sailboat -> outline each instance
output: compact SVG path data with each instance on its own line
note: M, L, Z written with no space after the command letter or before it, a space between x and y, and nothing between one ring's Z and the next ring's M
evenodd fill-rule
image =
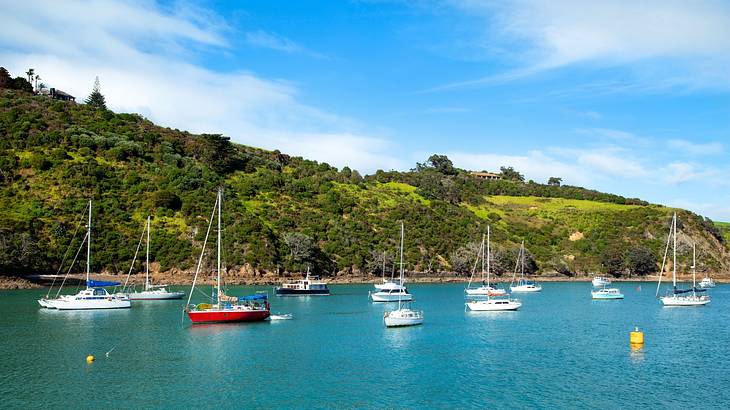
M695 244L693 244L693 261L692 265L693 285L691 289L677 289L677 282L676 274L677 260L677 214L674 213L661 268L656 294L658 296L669 250L670 240L673 244L673 286L671 292L667 295L659 298L664 306L669 307L685 307L702 306L708 304L711 300L710 296L700 294L706 290L697 288L696 283L696 257Z
M153 285L150 280L149 269L150 262L149 258L150 250L150 232L151 218L149 215L147 219L145 232L143 230L143 236L146 231L146 252L145 275L145 285L144 290L127 293L131 300L168 300L181 299L185 294L184 292L174 291L168 291L166 288L167 285ZM131 274L137 254L135 253L129 273ZM130 278L128 273L127 280ZM137 249L139 251L139 245Z
M267 319L270 315L270 306L266 294L257 294L241 297L229 296L225 294L221 286L221 255L222 233L221 225L222 191L219 188L203 245L185 310L192 323L219 323L261 321ZM210 232L216 212L218 216L217 221L218 226L217 249L217 267L216 296L212 298L214 303L208 303L190 304L200 270Z
M471 286L474 274L474 268L465 292L468 296L503 296L507 294L506 290L492 285L490 281L490 261L491 257L490 248L490 227L487 225L487 238L486 247L487 259L486 264L487 268L486 271L486 281L485 279L484 246L485 244L483 235L480 251L482 262L481 277L482 283L480 286L472 288Z
M66 310L85 310L112 309L131 308L130 298L125 295L110 294L104 287L119 285L119 282L113 282L95 281L90 279L91 252L92 224L92 202L90 199L89 208L87 230L85 241L87 246L86 277L86 288L75 295L61 295L54 299L47 299L38 302L43 307L51 309Z
M423 311L419 310L412 310L410 307L411 302L403 300L402 296L399 296L398 303L398 309L393 311L388 311L384 312L384 323L386 327L401 327L419 325L423 323L424 318ZM403 285L404 271L403 251L404 235L404 227L402 222L401 225L400 261L400 284Z
M519 309L522 305L521 301L515 299L494 297L490 292L486 292L487 298L486 300L472 300L465 303L466 307L473 311L511 311ZM485 253L485 238L483 237L480 249L482 260L482 271L484 271L484 263L486 258L486 266L487 264L486 286L491 289L490 282L490 262L491 256L489 251L490 239L490 230L488 226L486 238L486 256ZM506 291L505 291L499 295L501 296L506 295ZM469 296L469 287L467 287L467 293Z
M540 285L532 281L525 280L524 273L525 253L524 240L522 240L520 248L518 258L513 275L512 281L510 287L511 292L516 293L518 292L527 293L539 292L543 289ZM520 280L514 286L513 284L516 277L517 268L518 264L520 266L520 270L521 274Z
M386 261L385 254L383 254L382 279L382 283L378 284L374 284L374 286L377 291L398 289L405 288L399 284L394 278L394 268L392 271L390 279L386 279L385 274Z

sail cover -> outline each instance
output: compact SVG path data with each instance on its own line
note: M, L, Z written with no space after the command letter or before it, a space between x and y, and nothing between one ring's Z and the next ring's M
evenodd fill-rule
M87 280L87 286L90 287L100 287L115 286L120 285L120 282L102 281Z
M674 289L674 294L681 294L693 292L699 293L697 292L704 292L707 290L705 289L695 288L692 288L688 289Z
M256 295L251 295L243 296L238 298L238 301L246 301L259 300L263 300L267 299L267 295L265 294L254 294Z

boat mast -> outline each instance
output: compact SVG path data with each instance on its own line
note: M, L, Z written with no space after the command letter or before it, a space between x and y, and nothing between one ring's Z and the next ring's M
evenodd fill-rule
M693 282L693 286L692 291L693 289L693 294L695 293L696 283L696 243L693 242L693 261L692 266Z
M487 228L487 232L486 253L487 275L487 286L490 286L490 227L488 224Z
M484 283L485 275L485 262L484 258L485 246L484 247L485 241L485 236L483 233L481 248L480 246L481 259L482 257L481 264L481 276L482 284Z
M217 306L220 310L221 282L221 225L221 209L222 195L222 191L219 187L218 194L218 229L217 252Z
M675 211L673 218L673 222L672 226L673 234L673 287L675 295L677 286L676 281L676 261L677 239L677 216Z
M401 289L403 285L404 270L403 259L404 234L404 225L401 221L401 232L400 255L400 283ZM399 297L398 301L399 303L398 310L401 310L401 305L403 289L399 290L399 291Z
M146 259L146 266L145 264L146 277L145 290L149 290L150 285L149 276L149 262L150 240L150 218L152 217L148 215L147 222L147 236Z
M86 275L86 279L87 289L89 288L90 270L90 265L91 243L91 232L92 210L92 201L90 198L89 203L89 212L87 230L87 254Z
M520 254L521 274L521 280L524 284L524 261L525 255L524 244L524 240L522 240L520 250Z

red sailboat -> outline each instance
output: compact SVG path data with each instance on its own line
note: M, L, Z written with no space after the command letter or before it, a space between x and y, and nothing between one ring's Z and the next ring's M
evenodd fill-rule
M192 323L221 323L238 322L261 321L267 319L270 315L270 306L266 294L257 294L240 297L226 295L221 287L221 251L222 235L221 224L222 190L219 190L209 224L190 293L185 310ZM212 225L216 212L218 213L217 263L217 291L213 303L201 303L196 305L190 303L201 266L203 257Z

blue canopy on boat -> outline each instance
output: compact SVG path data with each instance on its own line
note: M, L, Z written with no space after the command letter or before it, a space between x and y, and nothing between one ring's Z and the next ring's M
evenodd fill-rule
M87 286L90 287L99 287L116 286L120 284L120 282L100 281L88 280L87 282Z
M256 294L254 295L250 295L239 297L238 296L238 301L246 301L259 300L263 300L267 299L267 295L265 294Z

